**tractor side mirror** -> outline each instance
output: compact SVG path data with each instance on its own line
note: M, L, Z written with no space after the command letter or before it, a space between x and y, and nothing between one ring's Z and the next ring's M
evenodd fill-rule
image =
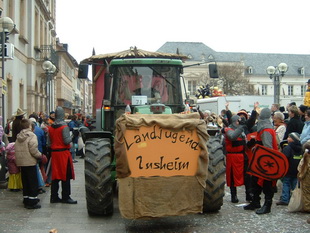
M209 64L209 72L210 78L219 78L217 64Z
M104 99L110 99L111 87L111 82L112 78L110 73L105 73L104 76Z
M81 79L88 79L88 64L79 64L78 69L78 78Z

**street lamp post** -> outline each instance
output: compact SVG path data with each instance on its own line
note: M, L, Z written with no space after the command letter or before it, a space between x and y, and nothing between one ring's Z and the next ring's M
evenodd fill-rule
M12 20L8 17L2 17L1 19L0 17L0 22L1 42L1 49L2 69L2 74L0 82L1 82L1 91L2 91L1 95L2 99L1 103L2 111L2 124L4 127L6 118L5 113L5 105L4 92L3 88L4 88L3 84L5 80L5 74L4 70L5 60L5 45L7 38L8 40L7 36L13 30L15 26ZM0 188L2 188L6 187L6 181L5 177L6 173L5 164L5 156L1 155L3 156L0 156Z
M7 41L5 40L9 39L6 37L11 33L15 26L15 25L11 18L7 17L4 17L0 18L0 23L1 41L1 50L2 68L2 76L1 85L3 89L3 81L5 81L5 74L4 70L5 60L5 44ZM4 96L4 92L2 89L2 114L3 120L2 124L4 127L6 118L5 115L5 105Z
M288 67L286 63L281 63L277 66L269 66L266 71L267 73L270 77L270 79L273 79L274 87L274 103L280 103L280 77L282 78L288 70Z
M53 94L52 88L52 84L51 79L52 81L52 76L56 71L57 68L56 67L51 61L47 60L45 60L42 64L42 68L45 72L46 76L46 96L47 94L46 101L46 110L48 115L51 110L51 109L53 102L53 98L52 94Z

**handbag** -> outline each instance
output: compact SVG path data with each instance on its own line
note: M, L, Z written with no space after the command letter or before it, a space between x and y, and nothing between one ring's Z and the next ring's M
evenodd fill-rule
M302 211L303 207L302 192L301 185L299 181L294 190L293 189L292 195L289 202L288 207L288 212L297 212Z

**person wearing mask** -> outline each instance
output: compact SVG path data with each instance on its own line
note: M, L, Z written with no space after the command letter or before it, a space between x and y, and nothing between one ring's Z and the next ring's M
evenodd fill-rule
M227 184L230 188L231 194L231 203L238 203L239 201L237 197L237 186L241 186L244 185L244 170L245 137L244 130L246 127L244 124L240 125L241 118L237 115L233 115L231 119L232 123L227 127L225 129L225 136L226 154L227 152L226 159L226 180Z
M76 200L71 199L71 187L70 180L75 178L75 176L73 164L70 151L70 144L72 140L70 134L70 130L67 124L64 120L65 114L63 108L58 106L55 112L55 121L48 129L48 138L51 150L52 166L52 179L51 192L50 203L58 203L60 202L70 204L77 204ZM60 180L62 187L62 199L60 199L58 193Z
M252 179L253 199L248 206L244 206L244 210L253 210L257 209L255 214L263 214L270 213L271 209L272 201L276 184L276 181L272 181L260 178L253 175ZM271 121L271 110L268 108L263 108L260 113L257 124L257 130L256 143L272 149L277 150L278 148L275 130L273 128ZM261 208L260 201L260 197L262 190L265 196L265 201L263 206Z
M303 129L304 124L301 120L299 115L299 111L297 106L295 105L293 105L288 108L289 119L290 118L287 124L285 135L284 134L283 140L286 140L289 134L293 132L297 132L297 133L301 134Z

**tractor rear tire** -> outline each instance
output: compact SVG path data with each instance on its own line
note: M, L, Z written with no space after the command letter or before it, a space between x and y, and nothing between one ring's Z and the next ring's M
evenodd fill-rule
M221 207L223 204L223 198L225 194L225 176L226 170L225 157L223 153L223 145L221 144L221 140L220 135L216 136L210 136L207 143L209 158L208 175L206 183L206 188L204 192L204 196L203 211L204 213L209 212L215 212L221 209Z
M110 139L104 138L93 138L86 141L85 148L85 179L86 199L87 209L89 215L113 215L113 181L111 175L111 161L112 163L111 144Z

